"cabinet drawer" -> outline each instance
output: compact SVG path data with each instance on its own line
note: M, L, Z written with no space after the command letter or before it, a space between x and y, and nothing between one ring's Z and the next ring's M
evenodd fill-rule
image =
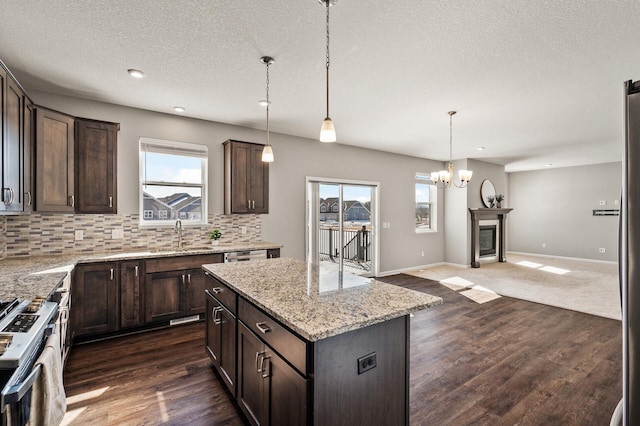
M229 310L232 314L237 315L237 300L235 291L234 291L224 284L215 278L206 273L205 273L207 281L206 282L206 290L211 294L225 307Z
M301 373L306 376L308 374L307 357L307 345L305 341L298 337L277 321L251 304L240 296L238 304L239 313L238 318L252 331L288 361Z
M223 259L223 255L220 253L207 255L192 255L172 257L164 257L146 260L146 272L149 273L173 271L191 269L200 269L203 264L218 263L222 263Z

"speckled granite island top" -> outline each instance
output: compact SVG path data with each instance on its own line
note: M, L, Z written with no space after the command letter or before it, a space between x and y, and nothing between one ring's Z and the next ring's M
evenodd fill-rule
M252 303L262 309L309 341L316 341L409 314L416 311L443 303L441 298L355 275L345 273L341 278L336 268L310 265L302 261L284 258L229 264L203 264L203 268Z

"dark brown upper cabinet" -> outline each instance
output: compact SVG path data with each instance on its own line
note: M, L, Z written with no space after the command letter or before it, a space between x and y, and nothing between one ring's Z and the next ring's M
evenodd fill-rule
M225 214L244 214L248 213L259 214L267 214L269 210L269 163L262 162L262 151L265 145L231 140L224 142L225 206Z
M32 194L30 190L31 181L29 176L30 148L32 137L29 127L32 123L31 110L25 107L32 104L19 83L14 79L9 71L2 65L0 69L0 128L2 172L0 176L1 183L0 200L0 213L15 213L25 211L30 211L32 203Z
M37 106L36 111L36 210L50 212L66 212L73 213L75 209L74 175L75 171L74 162L74 118L68 115Z
M75 211L79 213L117 213L117 133L119 129L119 124L80 118L75 118L76 163L75 184L76 203Z

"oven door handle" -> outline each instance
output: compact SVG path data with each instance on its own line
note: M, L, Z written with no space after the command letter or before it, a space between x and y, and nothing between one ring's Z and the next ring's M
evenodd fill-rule
M35 381L38 377L42 368L39 364L34 367L29 375L24 379L22 383L17 384L8 388L6 392L7 393L3 392L2 397L2 407L5 408L7 404L15 403L21 400L26 393L32 388Z

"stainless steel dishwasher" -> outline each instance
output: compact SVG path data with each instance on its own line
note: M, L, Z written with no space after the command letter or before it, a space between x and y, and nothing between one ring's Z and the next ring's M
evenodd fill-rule
M228 252L224 254L224 263L242 262L263 259L267 259L267 250L250 250L246 251L242 251Z

